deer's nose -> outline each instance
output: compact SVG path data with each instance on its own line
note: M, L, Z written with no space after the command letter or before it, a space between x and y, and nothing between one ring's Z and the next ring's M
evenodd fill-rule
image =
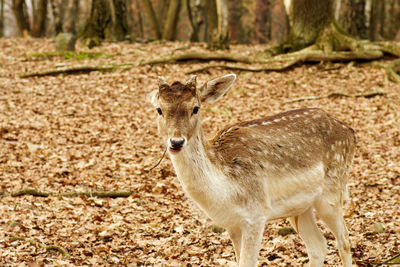
M185 145L186 139L184 138L170 138L170 144L172 149L175 150L179 150Z

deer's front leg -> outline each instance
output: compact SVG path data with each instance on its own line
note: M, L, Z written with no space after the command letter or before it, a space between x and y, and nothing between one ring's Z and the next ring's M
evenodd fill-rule
M235 250L236 262L239 263L240 259L241 246L242 236L242 231L240 227L236 226L235 227L229 228L228 231L233 244L234 250Z
M258 220L254 222L248 223L242 227L241 249L240 254L239 267L253 267L257 265L257 260L261 246L262 237L265 223L265 220Z

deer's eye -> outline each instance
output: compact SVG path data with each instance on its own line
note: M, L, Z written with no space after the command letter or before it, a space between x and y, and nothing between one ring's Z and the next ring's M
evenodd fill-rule
M162 112L161 108L157 108L157 111L159 115L162 115Z
M199 110L199 107L197 106L196 105L193 109L193 114L197 114Z

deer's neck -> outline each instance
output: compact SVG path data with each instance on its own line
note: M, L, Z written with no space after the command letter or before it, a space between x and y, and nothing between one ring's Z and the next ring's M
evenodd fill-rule
M204 180L211 172L215 171L215 168L211 162L211 159L209 158L209 154L207 142L203 133L201 129L192 137L182 151L176 154L170 154L171 159L176 172L178 177L184 186L188 186L192 183L199 179Z
M171 154L170 156L177 175L185 191L201 206L206 209L209 201L215 199L214 193L216 193L217 188L220 188L220 184L224 179L222 172L217 168L213 162L212 149L209 147L205 137L201 129L199 129L196 134L189 141L182 151L176 154Z

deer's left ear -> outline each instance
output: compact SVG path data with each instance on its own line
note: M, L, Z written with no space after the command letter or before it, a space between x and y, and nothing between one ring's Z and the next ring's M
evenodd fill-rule
M234 82L236 78L236 74L229 74L209 81L201 87L198 89L198 93L202 102L209 103L213 103L216 101L226 93Z
M159 106L158 105L158 100L159 90L157 89L155 90L154 90L147 95L146 99L155 107Z

